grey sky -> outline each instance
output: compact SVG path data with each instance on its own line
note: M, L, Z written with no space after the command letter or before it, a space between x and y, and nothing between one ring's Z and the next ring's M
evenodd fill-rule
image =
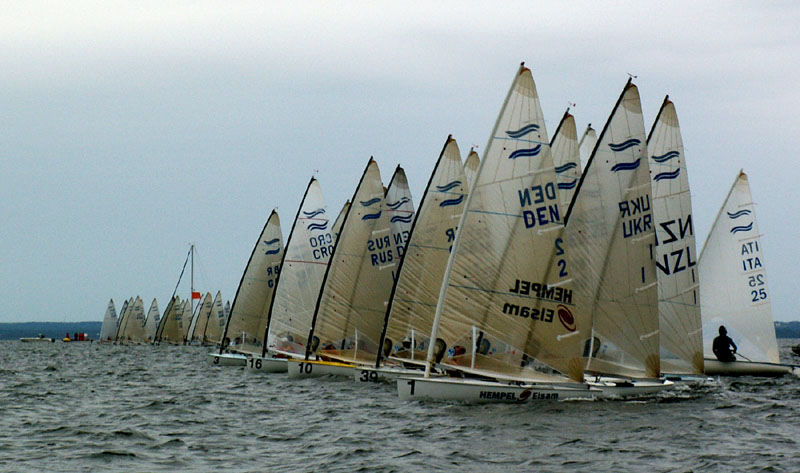
M598 2L406 2L388 3L284 2L18 2L4 2L0 19L0 322L101 320L109 297L120 307L124 299L139 294L148 302L157 296L163 312L190 242L198 247L197 288L232 298L253 245L272 208L277 206L286 238L310 174L316 171L330 209L335 212L351 194L369 157L374 155L387 182L398 162L404 167L417 202L446 136L452 132L464 154L475 143L481 152L520 60L533 71L551 135L570 101L580 132L589 121L600 131L629 73L637 75L648 130L666 93L673 99L680 119L692 191L698 250L739 168L749 173L765 250L775 320L797 320L800 194L800 170L790 158L798 148L797 113L800 103L800 6L793 2L770 3L622 2L598 7Z

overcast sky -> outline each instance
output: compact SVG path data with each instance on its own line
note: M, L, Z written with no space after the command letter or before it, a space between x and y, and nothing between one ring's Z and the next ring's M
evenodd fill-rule
M795 163L800 95L800 5L795 2L619 2L610 6L596 2L333 2L75 1L65 2L5 1L0 16L0 322L101 320L109 297L120 307L124 299L139 294L147 305L156 296L163 311L175 285L190 242L197 245L195 281L198 291L220 291L231 300L251 250L271 210L277 206L286 238L309 177L315 172L333 213L350 197L370 155L375 157L387 182L396 164L404 166L417 204L445 138L452 133L464 155L474 144L481 153L520 61L532 68L551 136L570 102L580 133L589 122L600 132L629 74L636 75L648 131L666 93L674 100L681 125L692 193L698 251L740 167L749 174L760 226L775 320L798 320L800 249L800 168Z

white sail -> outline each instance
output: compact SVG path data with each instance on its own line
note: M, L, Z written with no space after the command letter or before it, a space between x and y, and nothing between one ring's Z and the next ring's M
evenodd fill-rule
M596 146L597 138L596 131L589 124L581 137L579 144L579 151L581 170L585 169L592 152Z
M581 175L579 148L574 117L567 110L561 120L551 142L551 153L558 183L560 205L565 212L571 201Z
M102 322L99 340L102 341L106 341L113 338L116 329L117 319L117 315L113 299L110 299Z
M190 334L189 341L199 340L203 343L204 334L211 316L213 301L210 292L207 292L196 311L197 313L195 319L194 325L190 330Z
M179 344L183 343L183 328L182 324L183 312L183 303L179 296L174 296L170 301L160 322L156 341L162 341L174 344Z
M112 339L115 339L119 328L122 317L125 313L129 304L129 300L125 300L122 307L116 320L116 324L113 329L113 332L111 336Z
M666 373L703 373L703 357L697 261L690 192L684 152L678 120L674 105L667 97L663 103L648 137L647 146L652 179L653 217L655 222L656 244L654 251L658 282L658 298L661 357L661 372Z
M733 184L707 238L698 262L701 288L700 297L703 326L703 350L706 358L715 359L712 349L713 338L717 335L719 326L723 324L738 347L738 353L755 362L780 363L766 275L763 247L756 219L754 206L746 173L740 171Z
M391 356L403 360L424 363L436 307L445 271L468 189L465 173L466 166L462 166L459 149L455 140L448 137L433 170L415 218L387 313L386 339L391 347Z
M439 337L447 349L442 362L447 367L491 376L536 381L550 377L534 370L533 358L576 380L583 380L580 339L588 328L578 319L573 302L572 269L567 262L567 247L563 237L562 212L558 198L557 185L545 124L536 88L530 70L521 66L510 89L486 147L475 182L468 197L445 275L431 338L437 342L429 345L428 363L435 361Z
M231 310L231 303L229 300L225 302L224 309L224 313L226 318L230 316Z
M480 164L480 159L478 153L471 148L465 161L463 169L465 175L466 183L466 187L464 190L468 192L472 187Z
M273 296L283 254L282 236L278 214L273 210L264 226L254 247L239 284L228 318L228 322L223 336L233 341L237 350L261 354L269 307Z
M145 317L143 302L141 298L137 296L133 304L129 310L129 314L120 329L120 333L118 339L122 341L134 343L143 343L147 340L144 329Z
M217 344L221 342L223 333L225 330L227 319L224 308L220 291L218 291L213 299L212 308L208 323L205 328L201 342L204 344Z
M396 258L402 261L414 217L414 206L406 175L402 167L397 166L385 196L384 206L387 218L389 219L391 232L391 243ZM392 278L396 278L396 267Z
M377 347L382 331L385 312L399 258L391 240L391 227L384 202L384 191L377 163L370 159L353 197L351 206L344 219L331 261L327 269L316 307L308 349L327 356L343 360L374 363L377 353Z
M319 182L313 177L308 185L289 235L274 297L268 319L268 328L267 347L270 351L301 356L305 354L305 341L311 327L314 311L322 282L335 243L334 222L326 207Z
M157 300L158 299L154 298L148 311L145 323L145 335L147 341L152 342L155 338L156 334L159 324L160 318L160 314L158 306Z
M117 322L117 326L115 331L114 340L121 340L123 335L124 329L131 314L133 309L134 299L132 296L126 303L123 307Z
M574 263L575 287L580 290L576 301L582 310L588 310L592 321L592 337L584 336L588 371L629 376L657 377L660 372L657 276L650 249L655 242L652 211L651 187L644 126L638 89L629 80L618 100L587 164L567 216L567 232Z

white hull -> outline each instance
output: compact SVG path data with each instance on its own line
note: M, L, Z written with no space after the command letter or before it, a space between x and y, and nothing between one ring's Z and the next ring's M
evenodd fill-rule
M20 342L26 343L35 342L55 342L54 338L32 337L25 337L23 338L19 338Z
M800 374L800 367L796 366L764 362L737 361L733 362L721 362L715 359L710 359L706 358L704 361L704 371L706 375L719 376L760 376L767 377L782 376L788 374L795 373Z
M353 370L354 378L356 382L394 382L401 377L410 377L421 376L425 370L419 369L410 369L398 367L383 367L379 368L371 367L358 367Z
M320 361L297 359L291 359L287 361L288 373L289 378L295 379L310 378L324 376L337 376L352 377L356 369L354 365L335 362Z
M246 368L248 372L265 374L270 373L286 373L288 368L287 363L287 358L276 358L268 356L267 357L253 356L248 359L246 363Z
M672 381L656 379L635 380L609 377L601 377L599 378L587 379L586 383L591 387L602 391L604 398L632 398L652 396L666 390L672 389L675 385Z
M449 378L400 377L397 381L398 394L401 400L430 400L457 401L473 403L505 403L544 402L566 400L592 400L603 396L602 390L579 383L521 385L484 381Z
M245 366L247 362L248 357L242 354L222 353L223 354L215 353L209 353L208 356L209 361L212 365L219 366Z

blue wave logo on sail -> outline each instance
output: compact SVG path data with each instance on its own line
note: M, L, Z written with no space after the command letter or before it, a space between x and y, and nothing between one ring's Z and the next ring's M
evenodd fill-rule
M398 222L405 223L409 223L411 222L413 218L413 214L407 214L409 215L401 216L394 216L389 220L393 223Z
M613 166L611 169L612 172L625 171L634 170L638 168L642 159L640 158L632 162L626 163L619 163Z
M558 183L558 189L572 189L576 187L578 181L579 180L575 179L573 181L569 182L564 182Z
M679 156L679 152L674 150L666 153L660 156L652 156L651 159L656 162L659 163L664 163L670 160Z
M735 219L745 215L748 215L752 212L748 209L744 209L737 212L731 213L732 212L727 212L728 217L731 219Z
M403 197L402 199L396 202L392 203L386 203L386 206L392 210L396 210L401 206L411 200L407 197Z
M460 204L464 200L464 196L463 194L459 196L459 197L451 199L444 200L440 203L440 207L452 206Z
M367 220L376 219L380 218L381 214L381 211L376 212L378 213L370 214L364 214L366 215L362 216L362 220Z
M377 197L366 201L360 201L360 204L365 207L368 207L372 205L381 201L381 199Z
M270 255L277 254L281 249L279 244L278 248L277 248L273 250L269 250L265 251L265 255ZM280 240L276 238L268 241L263 241L266 245L270 246L279 242Z
M514 138L520 138L525 135L532 132L537 131L540 127L536 124L529 124L515 131L508 130L506 133L509 137Z
M304 216L307 218L312 218L317 216L318 215L325 213L327 211L323 208L319 208L319 209L312 211L303 211Z
M670 172L665 172L659 173L654 177L654 181L658 181L668 179L674 179L678 177L680 173L680 168L679 168L674 171Z
M326 221L318 223L316 222L309 224L307 227L308 230L326 230L329 222L327 219Z
M537 156L541 151L541 145L537 145L533 148L527 149L519 149L513 152L509 155L508 159L516 159L520 157L528 157Z
M633 138L625 141L621 143L609 143L609 147L612 151L617 152L623 151L638 145L642 142L638 139Z
M459 180L455 180L453 181L441 186L436 186L437 191L442 192L447 192L460 185L463 183Z
M573 169L577 167L577 163L571 162L565 164L561 166L556 166L554 171L558 174L562 173L568 170Z
M730 233L734 234L736 233L748 231L752 230L753 226L753 225L752 221L750 224L742 226L737 226L733 227L730 231Z

